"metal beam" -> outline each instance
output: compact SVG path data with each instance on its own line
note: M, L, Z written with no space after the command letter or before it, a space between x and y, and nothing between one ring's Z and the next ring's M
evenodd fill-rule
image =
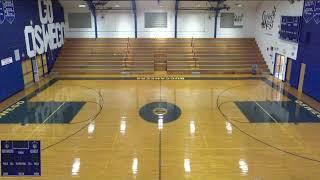
M177 29L178 23L177 25L178 21L178 17L179 5L179 0L176 0L175 7L175 38L177 38Z
M214 33L214 38L217 38L217 29L218 21L218 17L220 13L220 11L225 9L228 10L230 9L230 7L224 4L224 1L226 0L209 0L209 3L217 2L217 5L214 7L213 5L210 9L210 10L215 12L215 18Z
M94 18L95 32L95 36L96 40L98 38L97 25L97 17L96 10L96 6L93 2L92 0L86 0L86 1L91 12Z
M220 11L221 10L215 10L215 19L214 32L214 38L217 38L217 32L218 18Z
M97 18L96 9L94 9L93 14L94 18L95 30L95 37L97 40L98 36L97 23Z
M129 8L118 8L108 7L104 7L102 8L100 7L95 9L98 11L130 11L133 9Z
M138 38L138 35L137 32L138 34L137 29L137 11L136 4L136 0L131 0L132 4L132 8L134 16L135 31L135 38Z

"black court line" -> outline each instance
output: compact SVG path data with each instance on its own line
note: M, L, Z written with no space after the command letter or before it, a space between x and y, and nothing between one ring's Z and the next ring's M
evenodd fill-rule
M48 149L69 139L71 137L75 135L87 127L88 127L92 120L93 122L100 114L102 112L104 101L101 91L99 91L98 94L100 97L101 102L102 100L102 104L98 104L100 105L100 109L98 113L95 115L93 119L91 119L91 118L83 122L88 122L78 130L75 132L60 140L48 146L41 149L41 151L47 150ZM51 80L40 87L39 87L29 94L19 100L15 103L5 108L6 109L9 107L10 107L20 101L25 101L29 100L45 90L50 87L57 82L58 82L58 79L51 79ZM81 86L92 90L94 90L94 89L86 87L87 86Z
M98 103L100 107L100 109L95 115L93 118L90 118L86 121L82 121L84 122L88 122L78 130L69 135L62 139L48 146L41 149L43 151L48 149L54 146L64 142L65 141L66 141L70 138L82 131L84 129L88 127L92 121L95 121L98 116L99 116L103 109L104 105L104 100L101 90L100 90L97 92L99 97L100 97L100 101L99 102L103 103L101 104ZM87 87L86 88L93 90L95 89L92 89ZM85 87L84 85L83 87Z
M271 81L265 77L184 77L184 80L261 80L274 89L286 96L291 100L294 101L298 100L298 98L286 90L275 83ZM94 78L96 77L90 78L72 78L74 77L68 78L55 78L51 80L47 83L38 88L33 92L23 98L8 106L5 109L12 106L13 105L17 102L22 101L26 101L31 99L54 84L60 80L137 80L138 77L106 77ZM302 102L311 107L315 109L318 109L308 104L302 101ZM314 100L316 101L320 103L320 102L315 99Z
M184 80L260 80L264 82L271 87L289 98L290 100L294 101L298 100L298 98L284 89L275 83L271 81L265 77L184 77ZM101 77L95 78L97 77L87 78L79 78L69 77L71 78L65 77L67 78L55 78L51 80L50 81L39 88L38 88L33 92L21 99L17 101L17 102L22 100L24 101L29 100L36 96L38 94L45 90L60 80L138 80L136 79L140 77ZM314 107L309 105L309 104L302 101L302 102L311 107L315 109L318 109ZM6 107L5 109L15 104L16 102ZM320 103L320 102L314 99L316 101ZM172 80L174 79L170 79L168 80Z
M60 80L142 80L140 81L147 80L262 80L266 78L264 77L190 77L176 76L172 77L168 76L170 77L60 77L55 79Z
M160 129L159 132L159 157L158 164L159 174L158 179L161 180L162 178L162 133Z
M137 80L137 77L83 77L85 78L79 77L60 77L55 79L60 80Z
M158 164L159 174L159 180L163 179L162 178L162 134L161 129L158 129L159 133L159 160ZM162 82L160 79L160 102L162 102Z
M298 100L302 102L306 105L312 108L317 111L319 111L320 110L319 107L312 106L309 104L303 101L302 100L297 98L296 96L292 94L283 87L281 87L277 84L273 82L266 78L261 81L263 81L272 88L274 89L283 95L289 98L291 101L296 102ZM320 101L317 100L311 97L312 99L318 103L320 103Z
M287 91L286 90L275 83L264 77L185 77L183 80L261 80L274 89L286 96L291 100L294 101L298 99L297 97ZM137 77L105 77L101 78L55 78L51 80L47 83L38 88L34 91L23 98L17 101L11 105L5 108L5 109L9 107L22 100L29 100L48 88L60 80L137 80ZM159 179L161 179L161 169L162 165L161 163L162 159L161 155L161 151L160 149L159 156ZM159 147L162 148L161 145L161 133L160 131L159 138ZM173 79L167 79L170 80L175 80ZM182 79L175 79L177 80L181 80ZM306 102L305 104L308 105ZM309 105L311 108L312 106Z
M101 77L79 78L69 77L71 78L65 77L67 78L57 78L57 80L144 80L143 78L147 78L145 80L152 80L148 78L155 78L153 80L259 80L263 81L268 85L279 92L286 96L291 100L294 101L298 100L298 98L284 89L279 86L265 77L181 77L176 76L174 77L169 77L166 79L158 79L163 77ZM311 98L316 101L320 103L320 101L315 100L317 99ZM173 79L175 78L184 78L182 79ZM304 102L307 105L311 107L310 105ZM312 107L316 110L318 108Z
M160 102L162 102L162 81L160 79Z
M33 92L29 94L29 95L25 97L27 101L28 100L29 100L36 96L38 94L45 90L54 84L58 81L57 79L54 79L50 80L50 81L39 88L38 88Z
M184 77L184 80L261 80L266 79L265 77Z
M298 99L297 97L296 97L292 94L283 88L280 87L280 86L266 78L262 79L263 83L264 82L272 88L276 90L282 94L283 95L287 96L290 100L294 101Z
M18 102L21 101L27 101L31 99L48 88L54 84L58 81L57 79L53 79L51 80L40 87L35 89L35 91L34 91L17 101L8 106L3 109L4 110L12 106ZM10 97L5 100L1 102L3 102L10 98Z
M272 88L286 96L291 100L294 101L298 99L297 97L287 91L286 90L275 83L264 77L187 77L183 79L186 80L261 80L263 81ZM33 92L26 96L20 100L28 100L32 98L43 91L48 88L59 80L137 80L137 78L133 77L122 77L118 78L58 78L50 80L49 82L38 88ZM162 176L162 142L161 144L162 138L162 134L160 130L159 132L159 160L158 164L159 168L159 180L161 180ZM80 130L69 136L61 141L60 140L57 144L62 142L77 133L84 129L82 127ZM302 157L301 156L288 152L286 152L286 153L300 157ZM55 144L49 146L44 149L43 150L47 149L55 145ZM274 148L279 150L276 146ZM313 160L317 162L319 161L315 160ZM265 142L261 142L264 143L265 145ZM310 158L307 159L311 160ZM85 125L84 128L86 127Z
M244 130L243 130L236 124L231 121L230 120L226 114L225 115L221 109L221 105L224 103L219 104L220 97L226 92L234 88L239 87L241 86L233 86L235 87L231 87L227 88L220 93L217 98L216 103L217 108L224 119L224 121L228 122L236 129L243 134L254 140L263 144L268 147L272 148L283 153L300 158L311 161L315 162L320 163L320 160L309 157L299 154L292 152L286 150L268 143L262 140L255 136L250 134ZM272 84L274 84L273 82ZM276 90L278 90L277 88Z

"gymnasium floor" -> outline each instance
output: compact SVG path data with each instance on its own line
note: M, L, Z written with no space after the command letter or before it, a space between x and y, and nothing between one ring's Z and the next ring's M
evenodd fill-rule
M270 77L221 76L195 77L189 76L175 80L164 78L147 79L127 76L118 78L112 76L96 78L90 77L50 78L0 104L2 112L13 103L17 105L0 118L0 132L1 140L41 140L42 176L28 179L74 179L93 180L120 179L167 180L190 179L206 180L219 179L252 179L256 180L273 179L320 179L320 146L319 142L320 130L320 119L315 109L320 110L319 104L310 98L296 92Z

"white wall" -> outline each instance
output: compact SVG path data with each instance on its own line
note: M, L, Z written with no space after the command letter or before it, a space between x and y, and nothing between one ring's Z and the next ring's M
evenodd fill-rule
M298 48L298 44L282 40L279 39L279 33L281 20L281 16L301 16L303 9L303 1L299 1L294 3L295 4L290 4L289 1L283 1L264 1L257 7L256 22L256 31L255 35L258 45L269 68L273 74L274 63L275 59L275 54L278 53L290 58L296 59L297 52ZM270 30L263 29L261 25L262 21L262 15L264 11L269 12L273 11L274 5L276 8L276 14L273 28ZM270 51L270 46L274 47L274 51ZM269 51L266 49L269 48Z
M213 33L213 20L209 18L210 14L209 13L204 11L200 12L188 11L181 11L178 16L178 24L177 28L178 32L178 37L212 37Z
M244 19L243 28L220 28L220 17L218 20L218 37L225 38L253 38L255 33L255 26L256 6L257 2L255 1L248 1L246 2L242 2L243 6L244 7L238 7L232 3L229 4L231 8L228 12L231 12L239 14L244 14ZM222 11L225 12L227 11Z
M153 38L167 38L174 37L174 18L175 14L174 13L175 1L163 1L159 4L158 5L158 1L137 1L137 12L138 32L138 37ZM146 13L147 12L167 12L167 18L168 23L167 24L167 28L145 28L144 25L145 20L144 19L144 13Z
M159 5L157 0L150 1L137 1L138 37L145 38L174 38L175 18L175 1L166 1L162 0ZM100 37L134 37L134 21L132 11L103 11L97 13L98 35ZM214 13L206 11L179 11L178 16L178 37L196 37L209 38L213 37L214 31ZM235 2L228 2L231 7L230 12L237 12L244 13L244 28L220 28L220 19L218 19L218 37L229 38L254 37L256 8L257 2L251 1L250 2L246 1L240 2L245 6L241 7L235 6ZM68 13L73 12L89 12L89 9L85 8L77 8L77 6L70 6L70 4L65 4L66 30L66 37L68 38L72 37L93 38L95 37L93 16L92 19L92 28L86 29L68 29ZM168 24L167 28L144 28L144 12L168 12ZM208 2L200 2L188 1L186 2L180 2L180 8L195 7L201 8L208 7ZM131 8L131 4L129 0L128 2L121 2L120 6L123 8ZM111 1L108 5L113 6L118 3Z
M93 38L95 37L94 24L94 19L92 15L91 18L91 28L69 28L69 24L68 15L70 13L79 13L90 12L88 8L64 8L65 16L65 23L66 27L65 28L65 37L68 38L78 38L80 37Z
M113 37L118 38L125 37L134 37L134 18L131 11L112 11L106 12L108 11L102 11L104 12L99 12L97 17L98 31L98 37L102 38Z

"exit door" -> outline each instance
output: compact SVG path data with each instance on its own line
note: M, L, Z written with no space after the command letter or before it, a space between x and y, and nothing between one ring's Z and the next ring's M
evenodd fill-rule
M287 61L285 57L286 56L284 56L280 54L276 54L276 60L274 68L274 76L279 79L283 81L285 81L286 75L286 71Z

